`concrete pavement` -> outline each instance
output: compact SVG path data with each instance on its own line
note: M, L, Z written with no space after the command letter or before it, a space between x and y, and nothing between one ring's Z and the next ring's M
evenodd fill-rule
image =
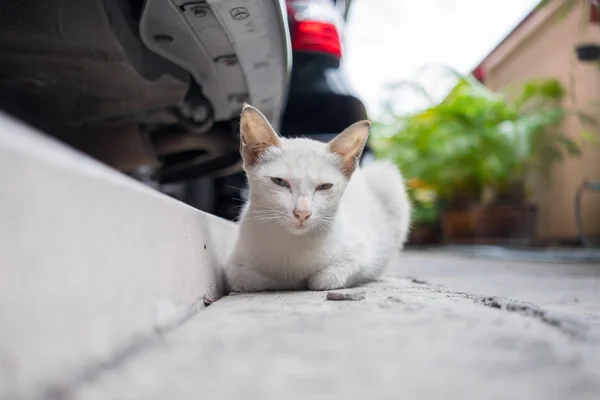
M597 265L580 266L564 269L543 265L502 264L486 260L471 260L446 254L408 253L402 257L387 279L367 286L365 300L352 302L328 301L321 292L298 292L230 295L203 310L177 329L163 336L138 355L68 393L74 398L87 399L246 399L367 399L512 399L600 399L600 337L592 303L598 291ZM541 305L526 303L517 298L491 296L523 295L523 300L541 300ZM565 307L573 298L581 300Z
M600 263L542 263L509 261L473 256L467 250L463 253L446 251L409 251L405 251L399 265L389 271L391 275L399 277L414 276L433 285L440 285L457 290L497 296L504 296L534 303L550 311L573 313L588 319L600 321Z

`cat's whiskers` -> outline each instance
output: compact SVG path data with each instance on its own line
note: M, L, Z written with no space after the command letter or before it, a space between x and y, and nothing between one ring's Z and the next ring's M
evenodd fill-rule
M263 208L265 209L255 209L244 218L249 222L260 224L263 226L263 230L266 227L268 231L284 227L283 222L285 219L281 214L275 210L269 209Z

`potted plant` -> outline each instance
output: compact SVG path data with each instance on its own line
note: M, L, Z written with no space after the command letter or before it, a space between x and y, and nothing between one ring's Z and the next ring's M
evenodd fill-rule
M472 206L480 202L483 191L488 182L504 172L501 168L509 162L505 159L513 157L508 139L500 133L498 126L503 121L511 117L502 97L489 91L469 77L461 77L457 84L443 101L415 114L396 116L392 122L387 124L387 130L375 131L381 155L393 159L409 177L417 177L434 187L443 205L442 220L442 228L446 241L454 242L472 238L473 233L470 210Z
M447 242L471 241L477 236L483 239L517 237L523 239L532 236L536 210L526 199L525 178L532 170L548 171L554 162L561 161L565 149L570 154L579 154L577 144L556 128L567 112L560 104L565 92L557 80L530 82L520 88L510 101L504 96L491 92L472 77L462 77L444 100L417 113L389 118L384 127L376 131L374 140L381 156L393 159L409 177L417 177L429 183L436 191L443 206L441 217L444 236Z
M513 158L504 158L503 173L497 175L486 183L488 194L487 199L471 208L471 218L474 235L479 238L490 239L505 239L509 238L513 241L528 242L533 238L537 211L535 205L528 201L527 195L526 180L528 174L535 173L548 177L550 169L555 163L563 160L563 154L580 155L579 147L576 142L564 134L560 125L567 112L561 103L565 95L563 87L556 79L531 81L521 86L506 104L510 117L500 123L500 132L507 139Z

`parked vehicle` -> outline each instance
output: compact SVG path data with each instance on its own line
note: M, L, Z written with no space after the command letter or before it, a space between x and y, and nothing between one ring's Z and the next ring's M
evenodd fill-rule
M283 115L291 65L290 43L285 2L281 0L206 0L95 0L79 1L36 0L30 1L8 0L0 3L0 108L107 163L156 187L201 176L216 176L240 169L237 122L243 102L255 103L276 127Z
M307 137L322 141L328 141L352 123L367 118L365 106L350 87L343 66L344 51L343 40L343 30L350 3L344 1L322 0L287 0L287 7L293 59L293 65L287 103L281 123L280 133L287 137ZM244 197L245 178L242 172L216 180L213 199L207 198L206 191L211 189L206 182L202 183L206 189L193 191L187 198L188 202L209 210L225 218L234 219L239 213L239 207ZM371 157L370 148L362 155L365 161Z
M100 0L78 1L37 0L33 1L7 0L0 2L0 108L131 176L201 209L232 219L236 214L245 184L239 153L238 123L242 104L247 102L259 108L278 131L287 136L305 136L327 141L353 122L366 118L365 107L349 87L343 69L343 28L350 4L350 0L196 0Z

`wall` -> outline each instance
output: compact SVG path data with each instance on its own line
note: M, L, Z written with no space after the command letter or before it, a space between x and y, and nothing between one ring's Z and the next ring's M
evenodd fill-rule
M556 10L547 10L539 11L530 18L490 54L483 64L486 74L486 85L494 90L506 89L512 85L536 78L558 78L568 90L570 98L565 102L567 106L574 106L591 111L600 117L600 69L593 65L583 64L577 60L574 51L576 44L587 42L600 42L600 29L594 25L584 32L580 28L581 9L576 9L566 17L558 18ZM582 158L569 158L554 167L549 183L538 177L531 179L532 196L539 208L537 234L540 239L576 239L577 231L574 212L576 191L579 185L586 180L600 181L600 146L587 143L583 147ZM600 236L600 194L584 195L583 208L585 231L588 235ZM584 129L576 117L570 117L565 121L564 128L572 138L578 137Z

